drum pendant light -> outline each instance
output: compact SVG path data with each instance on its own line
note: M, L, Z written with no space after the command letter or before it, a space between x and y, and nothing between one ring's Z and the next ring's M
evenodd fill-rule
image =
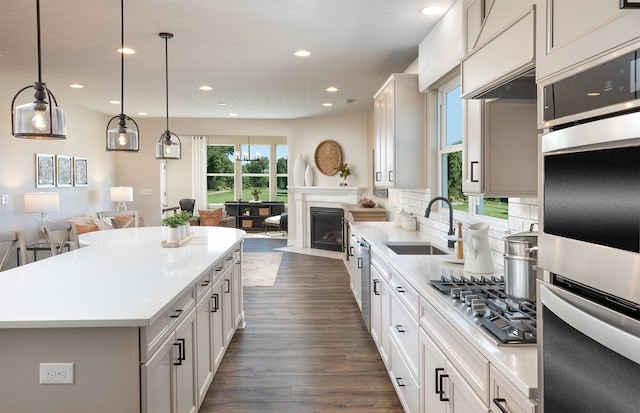
M58 107L57 102L53 94L42 81L41 66L41 47L40 24L40 1L36 0L37 28L38 81L33 84L22 88L14 97L11 104L12 116L12 135L18 138L55 140L66 139L66 128L63 110ZM25 104L15 107L16 100L21 93L29 88L33 88L35 101L31 103Z
M159 34L159 37L165 39L165 79L166 101L166 129L161 136L159 141L156 146L156 159L181 159L181 141L178 136L169 130L169 110L168 87L168 40L173 38L173 34L164 32Z
M106 140L106 151L131 151L135 152L139 151L139 129L135 120L124 114L124 4L124 0L121 0L121 47L120 51L121 55L121 113L110 119L107 125ZM135 130L128 128L126 124L127 121L131 121L135 127ZM109 129L110 126L115 119L119 119L116 127Z

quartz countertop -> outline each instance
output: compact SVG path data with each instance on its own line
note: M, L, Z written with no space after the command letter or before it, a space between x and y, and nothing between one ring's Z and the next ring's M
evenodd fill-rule
M163 248L160 243L166 236L166 227L141 227L98 231L81 235L82 248L5 271L0 274L0 328L97 327L148 326L176 299L194 285L198 278L244 238L245 231L220 227L191 227L194 238L177 248Z
M524 394L531 398L537 398L537 349L535 345L505 346L498 346L481 331L477 326L457 312L455 308L448 303L449 299L430 285L430 280L438 280L442 275L451 276L473 275L464 273L463 265L446 262L436 256L422 255L397 255L383 243L390 241L426 241L436 243L436 240L416 231L405 231L395 226L393 222L357 222L352 224L359 235L367 241L378 254L386 255L390 265L396 270L430 303L445 317L452 327L465 337L490 363L502 373ZM494 275L502 275L502 268L496 265Z

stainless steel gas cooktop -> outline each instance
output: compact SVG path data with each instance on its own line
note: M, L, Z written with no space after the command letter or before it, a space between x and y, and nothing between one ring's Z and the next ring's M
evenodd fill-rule
M536 313L535 302L531 302L512 298L504 293L504 278L480 276L480 278L472 277L443 277L437 281L431 281L431 285L444 294L449 296L449 303L465 316L486 332L499 345L536 345Z

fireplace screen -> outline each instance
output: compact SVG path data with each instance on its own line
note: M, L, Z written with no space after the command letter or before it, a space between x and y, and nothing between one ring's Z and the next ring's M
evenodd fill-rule
M342 251L343 247L343 236L342 229L343 209L339 208L310 207L311 248L330 250L337 251Z

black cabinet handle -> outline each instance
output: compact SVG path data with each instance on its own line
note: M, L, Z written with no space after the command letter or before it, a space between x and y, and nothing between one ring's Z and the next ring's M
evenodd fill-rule
M471 161L470 164L470 181L473 182L479 182L477 178L474 179L474 164L478 165L479 163L479 161Z
M375 180L376 182L380 182L381 180L381 172L376 172L375 175Z
M402 325L396 325L395 327L398 332L401 333L405 333L406 331Z
M174 346L178 346L178 356L177 361L174 362L173 365L182 365L182 361L186 361L185 352L185 339L181 338L176 340L178 341L173 343Z
M444 370L444 368L435 368L435 378L434 382L435 388L435 394L440 394L441 392L439 389L438 385L439 381L439 372L443 372Z
M398 386L401 387L405 387L405 385L402 381L402 378L396 377L395 379Z
M177 318L181 315L184 310L182 309L178 309L176 310L175 310L174 314L170 315L170 318Z
M450 376L447 374L443 374L439 376L439 385L440 389L438 393L439 393L439 397L440 401L447 402L449 401L449 398L444 397L443 380L444 378L448 378Z
M233 258L234 257L230 256L226 258L227 261L231 261Z
M230 279L225 279L226 287L225 293L230 293Z
M204 287L208 286L210 282L210 280L204 280L200 285Z
M373 287L373 291L374 295L380 295L380 293L378 289L378 285L380 281L379 279L375 279L373 280L374 284Z
M498 408L502 413L509 413L508 410L501 404L506 404L506 399L502 398L495 398L494 397L493 402Z
M213 307L211 310L211 312L217 312L219 309L219 294L215 293L210 297L214 300Z
M354 256L353 251L353 246L350 246L349 253L349 255L353 257Z
M394 181L392 177L393 171L389 171L388 174L388 180L389 182L393 182Z
M403 288L405 287L399 286L397 286L396 289L399 293L404 293L407 291Z
M216 268L216 272L219 272L223 270L223 268L224 267L220 266Z

